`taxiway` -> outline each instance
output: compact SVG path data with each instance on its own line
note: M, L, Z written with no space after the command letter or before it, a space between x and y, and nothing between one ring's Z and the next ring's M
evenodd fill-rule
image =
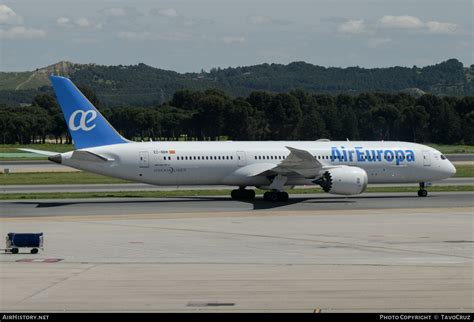
M5 254L0 255L0 311L276 311L309 312L320 308L322 312L361 311L405 312L409 311L468 312L474 310L474 237L473 192L453 193L433 192L426 199L403 193L365 194L355 197L334 197L320 194L293 196L291 203L266 203L259 199L252 203L233 201L226 197L155 198L72 200L21 200L0 202L0 233L42 231L45 235L45 249L35 256L24 252L17 255Z

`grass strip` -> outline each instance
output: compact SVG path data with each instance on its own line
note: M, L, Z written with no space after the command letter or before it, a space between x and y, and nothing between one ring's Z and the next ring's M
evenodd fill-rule
M474 146L472 145L450 145L436 144L428 143L424 145L427 145L443 153L444 154L470 154L474 153Z
M17 148L24 148L49 151L57 152L61 152L59 153L70 151L74 149L74 145L60 144L56 144L49 143L45 144L31 144L27 145L11 144L0 144L0 153L15 153L22 152Z
M36 172L34 173L20 173L0 174L0 185L28 185L51 184L110 184L131 183L130 181L104 176L86 172Z

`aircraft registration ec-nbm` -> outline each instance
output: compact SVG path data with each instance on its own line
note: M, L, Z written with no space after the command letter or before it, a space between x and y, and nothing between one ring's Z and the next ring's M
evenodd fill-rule
M319 185L327 193L342 195L353 195L362 193L370 183L419 183L418 196L427 197L426 183L451 177L457 172L452 163L437 150L421 144L391 141L274 141L254 142L250 141L184 142L180 141L132 142L122 137L67 77L50 76L54 90L62 110L76 150L59 154L55 152L23 149L48 156L49 160L71 167L107 176L156 185L227 185L239 187L230 193L233 199L255 199L255 191L245 187L255 187L267 190L263 198L268 201L286 201L289 197L286 190L296 185Z

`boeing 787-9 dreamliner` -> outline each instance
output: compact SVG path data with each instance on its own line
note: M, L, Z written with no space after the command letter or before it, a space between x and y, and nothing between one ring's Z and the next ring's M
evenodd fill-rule
M285 191L296 185L319 185L327 193L342 195L353 195L363 193L369 183L419 183L418 197L427 197L426 183L448 178L455 174L456 170L452 163L440 152L430 147L416 143L385 141L276 141L254 142L248 141L185 142L181 141L133 142L122 137L67 77L50 76L52 83L76 149L65 153L24 149L49 156L51 161L75 168L107 176L156 185L226 185L238 187L230 193L233 199L250 200L255 199L255 191L247 188L252 187L268 190L264 195L266 201L286 201L289 197Z

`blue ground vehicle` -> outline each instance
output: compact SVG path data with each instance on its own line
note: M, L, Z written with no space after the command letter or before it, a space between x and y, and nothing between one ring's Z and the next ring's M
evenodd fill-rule
M6 237L6 247L5 252L11 252L12 254L16 254L19 252L19 248L31 248L30 253L34 254L38 253L38 249L43 250L43 233L17 233L9 232Z

